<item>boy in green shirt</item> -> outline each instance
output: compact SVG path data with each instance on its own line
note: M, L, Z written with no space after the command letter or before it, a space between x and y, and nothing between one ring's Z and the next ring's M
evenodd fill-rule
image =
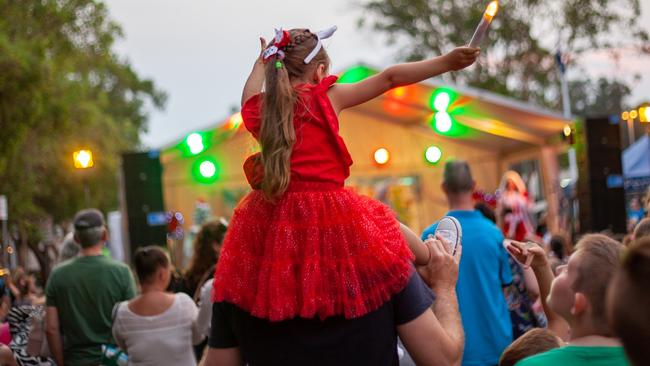
M107 239L107 234L102 214L97 209L81 210L74 218L74 238L82 247L80 256L62 264L51 273L46 286L46 332L49 346L57 365L74 366L99 365L101 361L101 345L111 341L112 309L116 303L135 297L135 283L129 267L102 255L102 249Z
M567 337L569 345L526 358L518 362L516 366L536 366L541 365L564 366L597 366L601 365L616 366L625 366L629 364L619 340L615 338L608 324L605 309L607 287L618 266L623 247L620 243L604 235L592 234L583 237L576 246L577 250L572 254L567 265L558 267L555 279L543 248L529 243L511 242L506 249L522 263L529 263L534 271L539 284L542 304L549 320L549 327L562 337Z

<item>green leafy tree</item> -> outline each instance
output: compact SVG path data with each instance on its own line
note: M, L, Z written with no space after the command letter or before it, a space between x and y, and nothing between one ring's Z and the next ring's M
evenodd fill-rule
M140 78L126 60L120 59L113 49L115 40L122 36L119 26L109 19L107 8L100 0L0 0L0 193L9 196L12 232L19 245L31 248L39 260L45 278L49 272L48 249L43 247L43 239L48 235L41 230L48 223L62 223L84 205L83 185L88 183L91 193L91 204L105 211L118 208L117 180L120 151L139 149L139 136L146 128L147 116L145 106L150 105L160 108L164 105L165 95L155 87L152 81ZM73 170L72 152L83 147L92 149L96 166L85 172Z
M640 53L648 52L648 34L640 28L639 20L640 6L639 0L501 0L499 13L493 22L488 37L482 43L482 56L477 66L461 73L452 73L444 76L449 81L464 83L501 94L555 108L561 107L559 92L559 79L554 57L557 45L561 45L564 52L572 55L574 60L579 56L597 49L609 49L614 56L617 50L613 47L622 44L634 48ZM444 53L456 46L468 43L488 1L482 0L371 0L363 2L364 18L359 21L361 26L368 26L386 35L390 44L400 45L399 58L407 60L415 60ZM579 75L590 84L587 89L598 88L598 82ZM624 84L621 80L612 82Z

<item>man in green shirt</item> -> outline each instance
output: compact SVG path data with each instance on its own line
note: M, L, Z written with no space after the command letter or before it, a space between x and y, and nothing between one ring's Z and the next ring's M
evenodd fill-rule
M102 251L108 236L102 213L94 208L78 212L74 219L74 238L81 246L80 256L62 264L53 270L46 285L46 331L49 347L58 366L80 366L99 365L101 360L101 345L111 341L112 309L116 303L135 297L135 283L129 267L102 255Z
M554 330L557 334L564 337L569 329L568 345L526 358L518 362L516 366L539 366L543 365L562 366L625 366L629 364L619 340L615 338L607 322L606 309L606 291L609 283L617 268L623 247L620 243L604 235L598 234L590 234L583 237L576 246L577 250L572 254L567 265L557 267L557 277L553 278L553 274L543 249L533 244L515 243L509 244L508 249L521 263L530 263L538 280L543 305L549 319L549 328ZM544 299L545 294L549 294L548 298Z

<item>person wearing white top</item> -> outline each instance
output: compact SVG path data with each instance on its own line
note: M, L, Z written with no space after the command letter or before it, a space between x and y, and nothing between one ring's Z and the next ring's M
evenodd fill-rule
M113 336L116 343L129 357L129 366L197 365L192 346L204 338L197 326L198 310L193 300L185 293L173 294L165 292L171 277L170 261L166 253L158 247L152 246L139 249L134 256L134 264L141 286L141 294L131 301L119 303L114 311Z
M198 317L197 318L198 330L202 338L208 337L210 330L211 326L212 308L212 303L211 298L213 283L213 279L208 279L203 285L200 292L199 305Z

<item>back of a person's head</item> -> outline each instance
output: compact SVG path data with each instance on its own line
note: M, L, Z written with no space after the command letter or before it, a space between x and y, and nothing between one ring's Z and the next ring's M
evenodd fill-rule
M528 331L508 346L503 352L499 361L499 366L513 366L522 359L548 351L557 348L561 347L561 340L551 331L544 328L535 328Z
M68 233L70 234L66 235L63 241L59 258L59 261L62 262L75 257L78 256L81 249L80 245L75 242L73 233Z
M262 122L259 135L259 139L262 150L261 155L262 164L264 169L264 178L262 182L262 190L268 198L273 199L283 193L288 187L290 175L290 159L293 146L296 141L296 135L293 124L294 105L297 99L297 94L293 87L294 82L298 83L313 82L312 76L319 66L324 66L325 73L329 68L329 58L324 48L320 48L313 59L306 63L306 59L316 48L319 41L318 36L307 29L293 29L288 32L289 37L287 45L283 47L282 54L278 53L266 60L265 71L265 89L262 113Z
M85 209L78 212L73 219L74 233L75 241L83 248L87 248L102 244L105 238L105 223L103 215L99 210L91 208L92 209Z
M560 235L552 235L550 242L550 248L553 253L559 260L563 260L567 256L568 250L568 245L567 240L564 236Z
M638 366L647 364L650 357L650 237L646 237L631 244L629 248L623 256L621 265L610 285L610 291L608 295L608 309L610 324L615 333L621 340L628 356L634 365Z
M170 264L169 258L166 252L158 246L153 245L151 246L142 247L135 251L133 262L138 279L141 284L149 282L160 268L168 268Z
M466 161L458 160L452 160L445 164L443 176L443 183L447 192L452 194L469 193L474 189L474 182L469 165Z
M185 280L192 288L195 287L208 269L212 268L218 260L218 252L215 247L221 247L228 227L228 223L224 218L208 221L202 225L194 241L194 252L187 270L185 273Z
M611 238L602 234L589 234L582 237L576 246L576 251L574 255L579 253L580 257L577 266L577 274L572 287L574 291L579 292L585 295L591 306L591 320L593 328L597 334L607 336L611 335L611 331L608 326L606 312L606 296L607 288L611 279L615 273L619 263L623 248L622 244Z
M650 218L644 218L637 224L634 230L634 240L639 240L645 237L650 236Z

